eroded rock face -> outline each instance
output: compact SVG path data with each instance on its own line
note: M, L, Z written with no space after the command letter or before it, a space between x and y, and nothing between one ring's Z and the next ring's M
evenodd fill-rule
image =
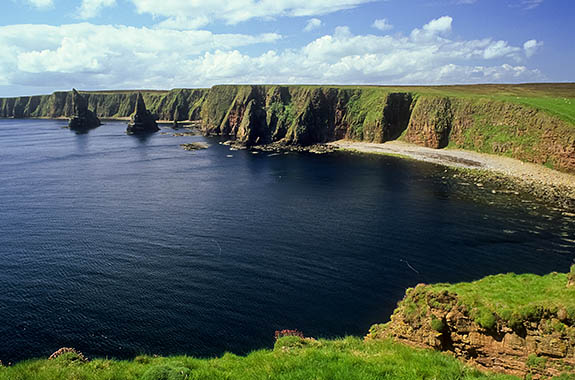
M131 116L131 119L128 125L127 130L127 134L134 134L151 133L159 131L155 117L146 108L144 100L141 94L142 93L138 93L134 112Z
M410 120L406 135L406 140L412 143L432 148L443 148L448 145L450 132L452 127L453 112L451 108L451 100L447 97L427 97L419 100L416 105Z
M372 327L366 339L381 339L391 337L399 341L415 346L450 352L462 359L481 368L521 376L529 375L536 379L549 377L572 371L575 366L575 325L564 310L560 310L555 314L544 314L537 320L525 320L513 326L502 320L494 321L491 327L484 328L471 317L472 312L460 303L456 295L446 292L439 294L424 292L425 285L421 284L409 292L394 313L389 323ZM409 298L409 303L404 301Z
M83 131L95 128L101 125L101 123L96 114L88 109L88 105L86 100L82 95L78 93L76 89L72 89L72 102L73 114L69 121L68 125L70 129L78 131Z

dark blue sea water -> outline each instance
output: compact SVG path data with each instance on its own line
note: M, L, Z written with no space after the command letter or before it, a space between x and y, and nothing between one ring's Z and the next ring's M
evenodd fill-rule
M575 256L575 220L561 211L512 194L491 194L488 183L482 189L450 177L443 167L394 158L337 153L328 155L250 153L231 150L214 139L157 134L146 139L124 135L125 124L110 123L84 135L61 128L65 121L0 120L0 360L6 362L46 356L62 346L72 346L91 356L131 357L141 353L215 355L230 351L238 354L273 345L274 330L295 327L310 336L328 337L365 334L371 324L386 321L406 288L421 282L463 281L501 272L535 272L566 271ZM192 153L179 148L180 142L208 141L210 148Z

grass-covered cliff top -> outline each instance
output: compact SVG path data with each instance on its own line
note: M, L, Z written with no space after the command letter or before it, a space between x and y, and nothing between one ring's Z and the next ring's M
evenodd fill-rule
M456 296L458 304L466 307L472 317L482 326L486 328L493 328L498 320L506 323L513 327L527 321L537 321L545 318L550 319L557 319L570 325L575 325L575 266L573 266L570 273L553 273L542 276L531 274L516 274L512 273L489 276L474 282L453 284L438 284L421 286L408 290L406 299L402 302L409 303L417 299L422 300L421 294L436 295L448 293ZM570 280L574 285L566 286ZM437 304L440 308L446 306ZM554 326L560 329L562 326Z
M364 341L359 338L349 338L334 340L324 340L304 339L294 336L279 338L273 349L256 351L244 357L226 353L221 358L208 359L199 359L185 356L169 357L159 357L141 356L129 361L121 361L101 359L84 362L74 353L67 353L53 360L33 360L19 363L11 367L0 367L0 380L11 380L108 379L176 380L185 379L220 380L224 379L245 380L269 379L286 380L298 379L353 380L399 379L408 380L431 379L516 379L509 376L482 373L461 363L454 358L443 354L427 350L414 349L388 340L378 341Z

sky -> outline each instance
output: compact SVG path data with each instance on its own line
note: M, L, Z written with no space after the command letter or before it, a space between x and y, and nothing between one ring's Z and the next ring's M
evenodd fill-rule
M571 0L0 0L0 96L45 94L74 87L82 90L199 88L220 84L360 84L381 85L552 82L575 82L575 1Z

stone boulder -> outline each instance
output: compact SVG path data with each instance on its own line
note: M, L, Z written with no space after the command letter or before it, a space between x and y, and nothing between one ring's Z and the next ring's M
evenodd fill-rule
M131 118L127 128L127 133L132 134L153 133L159 131L156 120L150 111L146 109L145 103L141 94L142 93L138 93L134 112L131 116Z
M74 88L72 91L72 102L73 114L69 121L68 127L72 130L83 131L95 128L101 125L100 121L94 112L88 109L88 104L85 98Z

